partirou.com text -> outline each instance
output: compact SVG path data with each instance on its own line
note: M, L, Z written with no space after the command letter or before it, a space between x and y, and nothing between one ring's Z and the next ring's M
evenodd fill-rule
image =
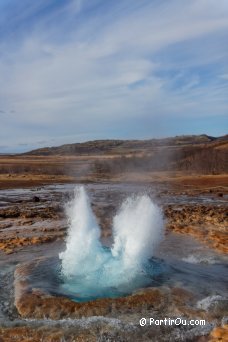
M140 326L148 326L155 325L159 326L163 325L170 326L174 325L178 326L180 325L193 326L206 325L206 321L204 320L193 319L189 320L182 318L171 318L157 319L150 317L152 318L141 318L139 322Z

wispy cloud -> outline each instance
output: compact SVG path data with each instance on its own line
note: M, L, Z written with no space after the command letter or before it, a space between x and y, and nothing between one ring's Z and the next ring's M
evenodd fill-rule
M57 143L64 139L81 140L112 137L120 138L158 136L175 134L182 128L182 133L189 132L189 119L201 118L206 121L201 130L213 134L223 134L225 117L227 113L227 99L226 64L228 52L225 42L228 29L228 8L227 1L203 0L137 1L85 0L60 1L49 0L36 2L11 0L1 2L0 7L0 98L1 110L8 113L1 122L0 139L8 144L26 143L24 136L31 144L37 141L47 141L52 138ZM217 127L209 124L209 117L217 118ZM177 128L168 125L169 120L177 120Z
M219 77L225 80L228 80L228 73L220 75L219 76Z

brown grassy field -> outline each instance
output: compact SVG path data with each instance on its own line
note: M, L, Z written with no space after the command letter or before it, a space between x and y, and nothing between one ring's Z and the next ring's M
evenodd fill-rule
M0 188L26 187L53 183L74 182L98 182L102 181L117 182L164 182L180 188L211 188L215 189L221 187L225 190L228 183L228 140L227 136L216 138L203 136L186 136L164 139L156 139L141 141L125 141L115 140L97 141L35 150L28 153L15 155L0 155Z
M9 188L19 188L35 186L39 186L47 184L58 183L99 182L103 181L114 182L127 182L150 183L165 183L174 188L181 190L207 189L213 191L227 191L228 177L228 173L216 174L201 174L196 172L176 171L170 171L130 170L126 170L111 172L107 169L99 169L96 165L108 165L118 163L118 156L113 156L61 157L48 156L39 157L35 156L31 157L15 157L0 157L1 172L0 173L0 189Z

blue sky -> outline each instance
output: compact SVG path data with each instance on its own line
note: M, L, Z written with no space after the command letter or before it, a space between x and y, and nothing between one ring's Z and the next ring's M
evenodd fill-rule
M66 143L109 138L138 139L170 136L182 134L199 134L204 133L216 136L226 134L228 126L228 0L222 0L49 0L0 0L0 152L24 151L37 147L57 145Z

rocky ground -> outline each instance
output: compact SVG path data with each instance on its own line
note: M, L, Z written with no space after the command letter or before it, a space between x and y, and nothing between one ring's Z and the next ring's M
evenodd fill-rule
M227 200L228 196L224 190L219 192L217 189L208 191L199 191L197 192L192 190L181 193L176 190L164 191L156 193L157 201L160 201L163 207L167 230L170 230L182 234L188 234L193 236L209 246L227 254L228 239L227 232L228 225ZM8 254L25 246L51 242L55 240L62 239L65 235L67 226L64 211L64 204L67 200L67 194L58 194L49 198L36 195L36 190L27 198L20 198L16 197L14 201L3 204L0 208L0 249ZM107 194L110 203L100 203L95 201L92 203L93 209L101 225L103 238L111 235L111 220L119 204L116 200L116 193ZM184 194L184 200L172 203L172 197L177 197L182 198Z
M0 192L0 257L2 267L10 262L11 268L9 272L2 273L0 284L2 294L0 296L0 312L12 323L1 324L0 331L0 341L188 341L226 341L227 335L227 326L224 318L227 313L227 302L214 298L208 305L204 304L200 305L200 299L188 290L180 286L170 287L162 286L145 289L123 298L111 299L101 299L87 303L76 303L66 298L47 293L40 288L34 288L30 281L31 272L41 263L49 259L45 252L55 243L62 245L66 235L67 225L64 209L64 205L70 197L69 190L57 190L33 187L26 192ZM227 192L223 181L221 186L218 176L214 182L206 180L201 188L198 180L190 182L187 178L171 181L172 186L168 187L166 183L161 187L160 180L151 186L153 190L151 194L163 208L166 224L166 232L191 236L223 255L227 252ZM107 184L103 184L103 188L110 188L107 192L98 191L91 186L91 195L93 209L101 224L103 238L109 238L111 234L110 222L119 205L121 199L125 196L124 191L120 192L121 184L114 190ZM140 317L152 317L161 318L168 317L179 317L205 319L207 323L205 327L200 329L196 326L187 328L182 326L177 327L151 326L140 327L138 322ZM43 245L41 256L32 251ZM28 253L26 258L22 257L24 253Z

